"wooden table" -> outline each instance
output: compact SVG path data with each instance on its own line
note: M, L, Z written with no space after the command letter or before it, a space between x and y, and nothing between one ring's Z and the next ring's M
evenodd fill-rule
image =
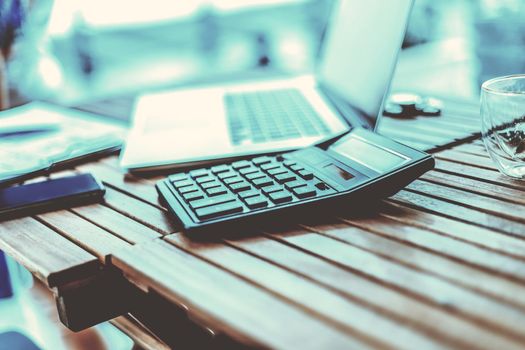
M106 202L0 223L0 248L15 258L54 291L61 320L72 329L79 330L109 319L145 349L182 348L242 348L248 346L298 349L354 349L369 348L440 349L444 348L521 349L525 348L525 183L509 179L497 172L479 140L436 152L436 168L389 199L374 203L349 203L348 208L337 208L333 215L309 218L300 223L284 224L278 220L247 233L246 237L226 239L215 242L199 242L184 235L159 202L153 183L162 177L142 178L121 173L115 155L70 171L91 171L107 185ZM367 210L356 211L366 204Z

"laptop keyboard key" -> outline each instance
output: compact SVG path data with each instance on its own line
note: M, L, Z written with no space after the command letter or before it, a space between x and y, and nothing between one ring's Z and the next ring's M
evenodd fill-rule
M230 202L228 203L220 204L206 207L198 209L195 212L198 218L202 220L214 218L230 214L242 212L244 207L238 202Z
M269 194L269 198L276 204L289 202L292 201L292 197L288 192L284 191L276 191L278 192L273 192Z

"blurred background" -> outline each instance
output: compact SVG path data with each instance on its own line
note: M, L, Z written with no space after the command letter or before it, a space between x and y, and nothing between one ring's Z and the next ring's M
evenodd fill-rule
M206 0L175 2L165 0L131 1L119 0L106 1L100 0L26 0L26 19L9 61L9 75L18 92L31 99L45 99L63 102L91 100L103 97L134 93L144 90L226 78L260 72L286 74L311 71L314 67L325 27L333 0ZM457 96L467 99L477 99L481 82L494 76L523 72L525 68L525 3L521 0L416 0L393 88L426 92L431 84L432 94Z

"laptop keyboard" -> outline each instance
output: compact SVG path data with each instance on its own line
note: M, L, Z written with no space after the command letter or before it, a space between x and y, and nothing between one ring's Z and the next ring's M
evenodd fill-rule
M284 140L294 138L324 135L330 132L329 128L311 106L299 90L293 89L282 89L277 90L241 93L230 93L225 96L225 100L231 138L234 145L239 145L247 142L256 143Z

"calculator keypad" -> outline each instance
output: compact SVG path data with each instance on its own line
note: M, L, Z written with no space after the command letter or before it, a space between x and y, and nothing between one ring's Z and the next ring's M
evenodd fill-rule
M247 212L278 206L335 192L337 192L321 180L316 178L306 167L293 160L287 160L280 156L276 157L263 156L248 160L237 161L230 164L217 165L210 168L196 169L186 173L180 173L169 176L167 180L182 199L183 205L191 211L200 220L208 220L238 213Z

